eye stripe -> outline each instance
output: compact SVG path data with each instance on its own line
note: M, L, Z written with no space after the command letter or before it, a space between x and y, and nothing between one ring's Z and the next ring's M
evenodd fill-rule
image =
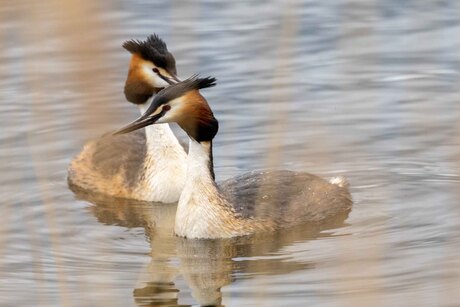
M157 67L153 67L155 68L152 68L152 71L156 73L158 76L169 84L173 84L173 82L167 77L163 75L162 75Z
M173 82L167 77L159 73L158 72L158 76L170 85L174 84L174 82Z

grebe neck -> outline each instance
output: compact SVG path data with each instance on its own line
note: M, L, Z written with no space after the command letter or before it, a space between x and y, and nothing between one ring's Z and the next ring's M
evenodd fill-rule
M198 142L190 137L189 153L187 159L187 174L184 188L180 197L176 213L175 228L175 233L179 236L191 238L213 238L232 237L240 235L248 234L248 230L252 227L237 217L231 205L220 192L214 180L212 165L212 141L206 141Z
M191 179L196 178L196 179L201 178L211 185L215 185L214 181L215 177L213 163L212 145L212 141L198 142L190 137L189 146L189 151L187 161L187 178Z

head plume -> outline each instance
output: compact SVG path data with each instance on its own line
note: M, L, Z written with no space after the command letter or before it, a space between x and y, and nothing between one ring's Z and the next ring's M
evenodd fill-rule
M159 92L155 98L155 104L163 104L180 97L191 91L196 90L200 90L200 89L212 87L216 85L216 78L212 77L199 78L198 75L193 75L193 76L185 80L165 88Z
M147 37L146 41L134 40L129 40L124 42L122 46L128 51L133 54L139 54L144 59L153 62L157 66L163 68L172 73L176 75L176 67L175 60L171 53L168 50L165 42L158 36L158 35L154 34Z

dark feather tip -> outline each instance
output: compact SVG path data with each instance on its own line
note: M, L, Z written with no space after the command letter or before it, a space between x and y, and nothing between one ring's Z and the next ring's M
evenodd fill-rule
M206 88L213 87L216 85L217 80L215 77L207 76L209 77L202 78L198 78L196 79L198 84L197 83L197 88L200 89Z
M165 42L156 34L152 34L144 41L132 39L132 40L125 41L122 46L128 51L133 54L140 54L143 59L153 62L157 66L163 68L167 70L171 73L176 74L176 67L175 60L171 53L168 50Z

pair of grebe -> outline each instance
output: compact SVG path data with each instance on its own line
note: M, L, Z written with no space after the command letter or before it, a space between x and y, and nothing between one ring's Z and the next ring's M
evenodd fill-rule
M175 75L175 61L163 42L156 36L151 36L145 41L128 41L123 46L133 54L125 87L125 93L128 100L141 106L141 117L112 135L87 145L81 154L72 162L69 172L69 181L75 185L115 196L163 202L178 202L175 223L175 233L179 236L190 238L227 238L281 229L304 223L318 224L350 210L352 203L344 178L334 178L328 181L312 174L286 171L253 171L216 185L214 176L212 150L212 141L218 130L218 122L205 98L199 93L200 89L215 86L215 79L211 77L203 78L193 77L180 82ZM176 122L189 136L188 156L167 125ZM137 132L146 127L145 139ZM110 176L103 176L104 171Z

